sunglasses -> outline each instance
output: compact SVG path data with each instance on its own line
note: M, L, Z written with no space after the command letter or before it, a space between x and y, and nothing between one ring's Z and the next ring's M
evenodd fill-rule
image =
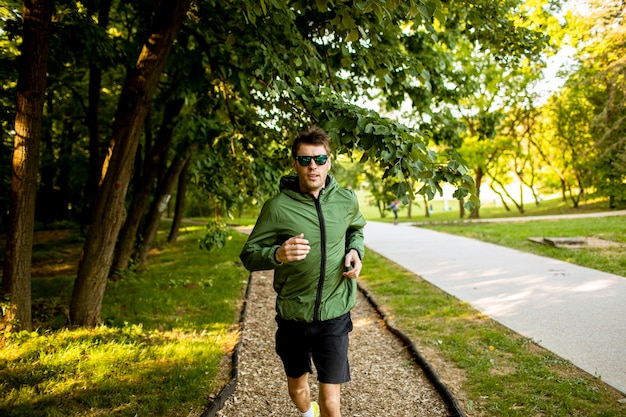
M304 167L310 165L312 159L316 164L317 165L323 165L327 162L328 158L328 155L320 154L322 155L310 156L295 156L295 159L299 164L300 165Z

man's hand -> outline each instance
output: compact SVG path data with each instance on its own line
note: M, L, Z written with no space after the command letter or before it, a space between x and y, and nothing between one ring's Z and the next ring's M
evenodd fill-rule
M298 235L288 239L277 249L274 256L277 262L284 263L292 262L305 259L310 250L309 240L305 239L303 234Z
M343 276L352 279L358 279L359 275L362 268L362 263L358 253L355 249L352 249L346 254L344 264L346 270L343 274Z

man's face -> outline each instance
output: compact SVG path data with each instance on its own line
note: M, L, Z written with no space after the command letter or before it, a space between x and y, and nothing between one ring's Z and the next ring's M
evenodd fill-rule
M292 158L292 165L299 178L300 192L309 193L317 198L321 189L325 186L327 176L331 166L330 156L328 159L325 164L318 165L312 158L308 166L303 166L296 160ZM328 153L323 145L309 144L304 143L299 146L296 156L309 156L328 155Z

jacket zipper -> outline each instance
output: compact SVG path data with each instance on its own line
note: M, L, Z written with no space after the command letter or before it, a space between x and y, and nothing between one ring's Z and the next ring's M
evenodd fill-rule
M326 240L325 221L322 210L320 200L322 190L317 198L313 198L314 200L319 222L320 229L321 247L320 273L320 277L319 277L313 317L314 321L320 321L320 313L323 289L325 278L326 252Z

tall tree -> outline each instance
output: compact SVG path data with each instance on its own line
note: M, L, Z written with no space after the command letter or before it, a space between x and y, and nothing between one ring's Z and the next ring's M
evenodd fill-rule
M571 77L580 86L593 110L594 115L591 121L591 134L594 139L594 146L597 156L593 169L594 173L594 185L600 194L609 198L609 207L614 208L626 204L626 131L626 7L625 1L592 0L588 2L592 14L584 19L582 42L584 46L579 53L580 70Z
M156 194L146 218L144 229L142 234L143 238L140 247L137 265L139 269L145 268L147 261L149 252L155 240L162 214L164 212L171 197L172 191L178 179L180 173L191 158L191 151L185 155L175 157L160 183Z
M564 192L576 208L582 200L588 188L592 186L594 174L590 162L596 159L597 153L595 149L589 121L593 119L593 108L585 98L584 90L579 88L579 84L575 82L573 86L567 86L560 91L558 95L551 97L546 106L549 116L550 128L546 129L550 135L550 146L557 151L553 156L558 159L550 166L558 167L558 171L562 173Z
M121 230L114 260L111 271L122 271L127 269L134 253L137 234L149 204L157 174L162 162L167 156L172 140L174 127L176 126L176 118L180 113L184 103L183 99L176 99L166 104L163 114L163 121L149 155L146 155L145 168L142 172L135 172L136 181L131 203L123 226ZM147 244L144 236L139 236L143 247Z
M95 326L101 321L100 310L117 238L124 219L126 193L132 174L133 163L146 113L179 28L188 10L191 0L163 0L154 12L152 25L134 68L129 72L121 95L113 129L113 135L103 170L103 176L94 207L91 223L81 257L70 306L70 319L73 325Z
M100 143L100 124L99 119L102 82L103 65L97 61L98 54L89 54L89 61L88 105L86 120L89 136L89 165L88 178L85 183L84 196L84 203L82 208L81 223L89 223L89 217L91 208L91 204L97 191L101 173L102 159ZM99 2L87 1L88 11L89 15L94 14L96 11L91 9L98 5L97 11L97 27L101 29L106 30L109 24L112 0L103 0Z
M43 112L45 98L46 78L52 15L54 10L54 0L25 0L23 6L23 35L20 67L17 90L17 104L13 160L13 173L11 185L10 219L7 237L2 292L10 295L10 307L4 318L10 324L14 324L20 329L30 330L32 326L31 305L31 261L34 227L35 203Z
M187 184L189 175L188 175L191 162L191 158L188 158L179 175L177 185L176 198L174 208L174 214L167 241L170 243L175 243L178 237L179 230L183 220L186 197Z

